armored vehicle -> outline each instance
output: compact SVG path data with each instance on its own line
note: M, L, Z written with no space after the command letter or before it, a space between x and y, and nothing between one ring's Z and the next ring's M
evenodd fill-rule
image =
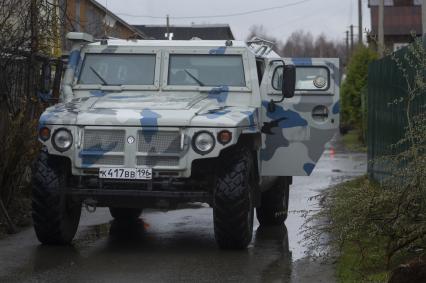
M272 50L272 43L256 38L249 42L235 41L165 41L104 39L99 41L84 33L70 33L66 37L74 43L62 81L60 103L47 108L40 118L38 131L42 149L33 171L33 215L35 231L39 240L46 244L65 244L71 242L77 230L82 206L109 208L112 216L117 219L139 218L143 208L174 209L179 203L198 202L208 203L213 209L215 239L221 248L246 248L252 237L254 210L261 225L275 225L284 223L288 212L289 189L293 176L306 176L311 174L323 151L325 143L331 139L339 125L339 64L338 59L282 58Z

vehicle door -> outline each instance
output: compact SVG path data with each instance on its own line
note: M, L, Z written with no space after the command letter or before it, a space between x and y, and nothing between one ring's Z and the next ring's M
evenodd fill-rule
M339 124L339 83L340 79L339 68L339 59L329 58L284 58L285 65L296 65L296 89L294 98L287 98L280 102L275 103L275 107L268 107L271 100L279 101L283 95L281 90L283 69L283 62L278 60L270 61L268 65L268 69L261 86L262 104L261 112L262 130L262 148L260 154L262 176L307 176L311 174L323 152L326 144L336 134Z

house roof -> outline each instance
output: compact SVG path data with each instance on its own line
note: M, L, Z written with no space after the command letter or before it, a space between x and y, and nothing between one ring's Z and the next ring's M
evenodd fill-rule
M384 8L384 33L386 36L393 35L409 35L414 31L417 35L422 34L422 21L421 6L388 6ZM371 12L372 34L378 34L378 6L371 6Z
M188 40L197 37L204 40L233 40L235 39L231 29L229 25L223 24L225 25L195 25L183 26L171 25L168 32L173 33L173 39L178 40ZM164 25L134 25L134 27L138 29L149 37L151 38L160 40L165 39L165 35L167 32L167 27Z
M133 32L137 35L138 35L143 39L149 38L148 37L148 36L144 34L141 30L136 28L125 21L119 17L109 10L104 6L95 0L89 0L90 3L102 10L106 11L107 15L111 17L118 22L119 22L124 26Z

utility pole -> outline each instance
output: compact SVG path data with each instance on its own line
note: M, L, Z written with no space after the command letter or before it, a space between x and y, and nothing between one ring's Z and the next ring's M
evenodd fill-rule
M362 20L363 22L362 5L362 0L358 0L358 43L360 46L363 42L363 25Z
M350 47L352 53L354 49L354 26L352 25L350 25Z
M379 2L379 6L378 25L378 41L379 47L378 45L379 56L382 57L384 56L384 47L385 49L384 42L384 0L380 0Z
M349 52L349 32L347 29L346 34L346 59L347 63L348 63L350 55Z
M422 3L422 28L423 26L422 33L425 34L426 34L426 0L423 0Z

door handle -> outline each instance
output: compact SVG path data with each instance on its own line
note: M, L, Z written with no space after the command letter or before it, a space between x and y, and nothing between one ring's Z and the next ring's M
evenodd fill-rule
M313 112L312 117L327 118L329 116L328 113L314 113Z
M313 108L312 113L311 113L313 120L314 120L318 122L324 122L328 119L329 115L329 111L327 107L323 105L319 105Z

